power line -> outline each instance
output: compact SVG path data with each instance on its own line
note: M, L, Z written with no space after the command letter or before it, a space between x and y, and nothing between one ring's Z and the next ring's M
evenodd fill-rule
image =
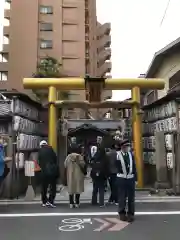
M160 23L160 27L161 27L163 23L167 13L168 9L170 5L171 0L168 0L164 13L162 19Z

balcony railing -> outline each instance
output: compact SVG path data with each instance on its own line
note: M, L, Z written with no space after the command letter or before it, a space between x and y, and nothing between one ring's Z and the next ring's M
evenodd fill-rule
M4 26L3 29L3 35L5 36L9 36L10 32L10 27L8 26Z
M4 18L9 19L10 19L10 14L11 10L9 9L5 9L4 12Z
M109 35L111 30L111 24L110 23L106 23L102 25L99 24L98 30L97 33L99 37L100 37L106 34L107 35Z
M101 49L107 48L110 47L111 43L111 36L109 35L105 35L100 39L98 41L98 50L101 51Z
M104 76L107 74L105 73L110 73L112 68L112 64L109 60L108 62L104 62L104 64L99 67L98 70L98 76Z
M106 61L106 60L110 60L111 56L111 48L106 48L104 49L98 53L98 62L101 62L99 63Z
M85 41L88 42L89 40L89 35L87 33L85 36Z
M9 44L3 44L2 52L4 53L8 53L9 51Z

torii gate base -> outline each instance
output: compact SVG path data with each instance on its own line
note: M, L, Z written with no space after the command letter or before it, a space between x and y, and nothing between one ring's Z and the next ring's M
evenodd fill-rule
M132 95L132 101L126 101L126 103L132 107L133 117L133 145L134 149L137 168L138 176L138 187L143 188L143 167L142 144L142 131L141 126L140 103L140 88L153 89L163 89L165 84L164 80L160 79L145 79L140 78L136 79L104 79L104 89L111 90L122 90L131 89ZM49 143L54 149L57 152L57 122L56 105L58 105L57 98L57 90L85 90L87 86L85 81L88 79L78 78L62 78L58 79L36 78L25 78L23 81L24 88L29 89L49 89L49 99L48 97L49 105L49 133L48 137ZM89 107L93 107L91 103L85 102ZM99 108L101 107L99 103ZM119 108L122 106L120 104Z

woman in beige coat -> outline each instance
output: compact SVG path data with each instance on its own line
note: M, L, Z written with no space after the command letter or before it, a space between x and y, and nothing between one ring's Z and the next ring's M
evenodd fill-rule
M67 185L69 196L70 208L77 207L78 209L80 202L80 195L83 191L84 193L84 186L85 170L85 162L82 155L75 153L70 153L66 158L64 165L66 169L67 179ZM75 199L75 203L74 201Z

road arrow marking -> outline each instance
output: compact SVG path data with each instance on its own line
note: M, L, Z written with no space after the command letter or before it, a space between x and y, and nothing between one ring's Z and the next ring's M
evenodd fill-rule
M108 231L119 231L128 226L130 224L128 222L124 222L119 220L120 219L114 218L106 218L106 220L116 225L114 225L114 226L108 229Z
M94 231L102 231L107 229L107 231L119 231L128 226L129 224L130 223L121 221L117 218L108 218L102 219L98 218L94 218L94 220L102 224L100 227L95 229Z
M99 228L98 228L93 231L100 231L104 230L112 224L102 219L98 218L94 218L94 220L102 224Z

